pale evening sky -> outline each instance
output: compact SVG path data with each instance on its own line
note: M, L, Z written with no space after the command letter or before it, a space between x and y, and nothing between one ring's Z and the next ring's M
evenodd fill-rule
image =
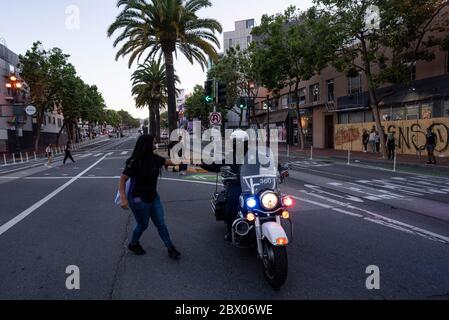
M108 108L119 110L123 108L128 111L136 117L147 118L147 111L136 109L131 93L130 77L135 67L128 69L127 60L115 61L115 50L112 46L113 39L107 38L106 33L107 28L114 20L119 11L116 7L116 0L32 0L12 1L0 0L0 7L6 9L2 17L2 24L0 28L0 38L5 39L9 49L19 54L24 54L31 46L33 42L38 40L42 41L45 48L59 47L66 53L71 55L70 62L74 64L80 76L88 83L97 85L105 98ZM258 25L262 15L266 13L270 14L281 12L292 4L304 10L312 5L312 0L212 0L213 7L199 11L199 15L203 17L216 18L223 26L224 31L234 30L234 21L255 18ZM181 87L191 92L195 84L202 84L205 80L206 75L197 64L193 65L179 55L175 65L176 71L181 79ZM79 10L79 28L70 24L68 29L66 24L68 15L66 11L69 6L76 6ZM219 35L219 40L223 42L223 35Z

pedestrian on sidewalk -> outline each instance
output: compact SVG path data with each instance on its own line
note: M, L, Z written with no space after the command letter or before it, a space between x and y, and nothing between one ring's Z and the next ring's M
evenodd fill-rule
M185 163L181 162L179 166L179 175L184 176L185 176L188 169L188 165ZM178 153L178 155L182 160L183 154L184 156L183 151L185 147L186 147L184 143L183 137L180 137L179 142L182 146L182 148Z
M180 253L176 249L171 240L168 229L165 223L165 217L164 208L160 197L157 191L157 185L161 169L165 166L174 166L174 163L159 156L154 153L154 137L150 135L146 135L139 138L137 142L132 155L126 163L126 166L120 179L119 187L121 207L126 210L131 209L134 215L137 224L134 230L128 249L138 256L146 254L140 243L140 239L145 231L148 229L150 218L156 227L163 242L168 249L168 253L171 258L176 259L180 257ZM129 179L131 179L128 193L127 194L126 185Z
M47 161L46 166L47 166L51 167L53 159L52 158L52 146L51 144L47 144L46 147L45 151L47 159Z
M372 153L375 153L376 151L376 132L374 128L371 131L370 135L369 136L369 145L370 143Z
M363 151L365 154L368 150L368 147L370 135L369 135L367 130L365 128L363 131L362 140L363 147Z
M436 159L435 154L434 154L437 142L437 137L435 133L433 132L432 127L427 128L426 141L426 147L428 154L428 164L432 164L436 165Z
M381 141L379 132L376 129L375 134L375 139L376 153L379 153L380 151L380 147Z
M395 156L395 150L396 144L395 137L393 132L390 132L387 137L386 148L387 146L388 154L388 159L390 160L394 160Z
M71 153L72 149L71 143L72 142L68 141L65 147L65 156L63 161L63 165L65 165L67 160L70 159L74 164L75 162Z

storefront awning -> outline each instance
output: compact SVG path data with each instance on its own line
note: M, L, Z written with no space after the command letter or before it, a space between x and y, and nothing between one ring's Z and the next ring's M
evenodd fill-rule
M287 118L289 114L289 109L284 109L286 110L270 112L269 118L269 122L270 124L277 123L283 123L287 121ZM267 123L268 121L268 114L266 113L257 117L259 122L262 123Z

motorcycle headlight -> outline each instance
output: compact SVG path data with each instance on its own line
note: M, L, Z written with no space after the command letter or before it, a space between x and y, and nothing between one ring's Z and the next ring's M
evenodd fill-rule
M278 196L275 193L271 192L267 192L261 195L261 203L263 207L267 210L270 210L275 209L279 202Z

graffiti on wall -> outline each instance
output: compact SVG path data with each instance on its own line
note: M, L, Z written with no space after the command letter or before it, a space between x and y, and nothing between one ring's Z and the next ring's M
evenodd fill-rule
M438 143L436 149L437 154L449 156L449 118L435 118L437 119L419 120L409 120L385 122L382 123L386 133L393 133L395 137L398 153L407 154L416 154L424 151L426 142L426 130L430 127L437 136ZM370 131L374 127L374 123L361 123L357 124L344 124L336 125L335 140L336 149L358 151L362 150L362 135L364 130Z

